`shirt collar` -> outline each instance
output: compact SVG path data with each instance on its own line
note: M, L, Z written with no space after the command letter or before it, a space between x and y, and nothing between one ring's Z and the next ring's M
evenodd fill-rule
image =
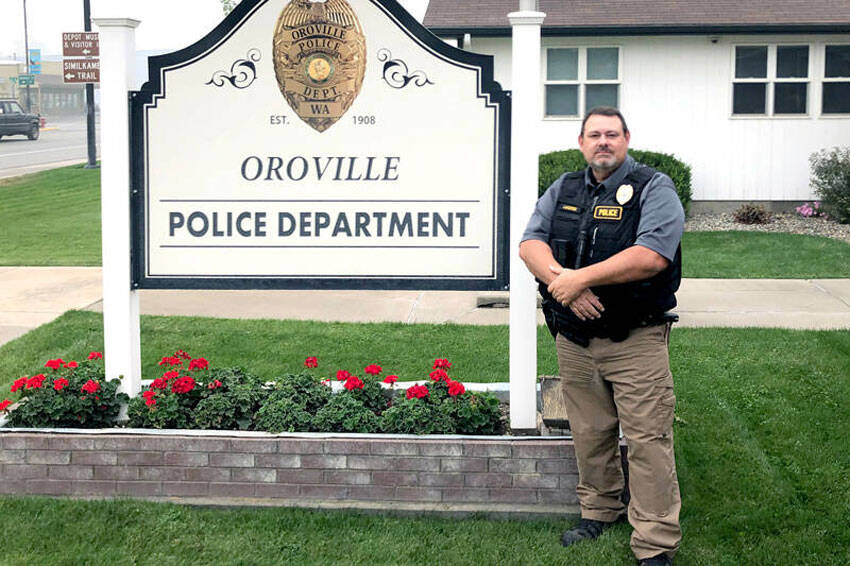
M598 184L604 189L608 189L619 186L625 178L632 170L634 167L635 162L633 158L627 154L626 158L622 165L610 175L602 182ZM589 165L585 171L585 182L587 187L590 188L594 187L594 180Z

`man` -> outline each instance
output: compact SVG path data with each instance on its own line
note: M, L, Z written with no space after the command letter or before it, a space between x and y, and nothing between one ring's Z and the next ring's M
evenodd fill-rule
M622 114L612 107L597 107L587 113L577 142L590 167L583 171L563 174L540 199L520 243L520 255L539 282L547 323L555 336L560 370L579 471L577 493L581 508L581 522L562 536L563 546L595 538L624 515L625 507L621 500L624 484L618 445L620 427L628 444L630 498L627 515L633 530L630 546L642 566L670 564L682 538L679 523L680 498L673 449L672 426L675 401L667 351L670 327L676 317L667 312L676 305L675 296L681 277L680 243L685 215L670 177L635 162L627 153L630 134Z

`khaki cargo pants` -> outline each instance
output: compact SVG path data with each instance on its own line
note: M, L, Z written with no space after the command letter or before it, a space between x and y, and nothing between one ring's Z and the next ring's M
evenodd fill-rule
M629 488L631 497L628 507L628 519L633 528L631 547L638 560L664 553L673 558L682 537L679 525L680 497L674 457L672 428L675 399L668 355L669 323L634 330L625 341L617 343L608 339L594 338L586 349L558 335L556 345L568 417L574 439L579 475L577 493L583 518L613 522L624 512L624 505L619 499L625 486L618 445L619 423L628 446Z

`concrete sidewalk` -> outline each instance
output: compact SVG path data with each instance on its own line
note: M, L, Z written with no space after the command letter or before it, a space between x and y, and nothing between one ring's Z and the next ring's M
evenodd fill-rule
M392 321L410 323L508 324L508 310L497 305L505 305L508 294L499 292L429 291L171 291L150 290L139 292L142 314L339 321ZM681 327L745 327L750 326L813 329L850 328L850 279L787 280L765 279L684 279L678 295ZM0 267L0 345L57 317L69 309L101 310L101 270L97 267ZM479 303L495 303L497 307L480 307ZM542 316L538 310L538 319L542 325Z

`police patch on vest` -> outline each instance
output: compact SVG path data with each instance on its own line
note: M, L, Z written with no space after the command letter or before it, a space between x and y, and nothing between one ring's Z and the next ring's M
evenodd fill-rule
M623 207L621 206L598 206L594 209L594 213L593 215L594 219L618 221L622 219Z
M337 121L350 107L359 93L364 77L366 65L366 41L358 18L346 0L328 0L324 2L311 2L307 0L291 0L284 8L277 21L274 36L274 68L279 87L287 102L302 120L319 132L323 132Z

